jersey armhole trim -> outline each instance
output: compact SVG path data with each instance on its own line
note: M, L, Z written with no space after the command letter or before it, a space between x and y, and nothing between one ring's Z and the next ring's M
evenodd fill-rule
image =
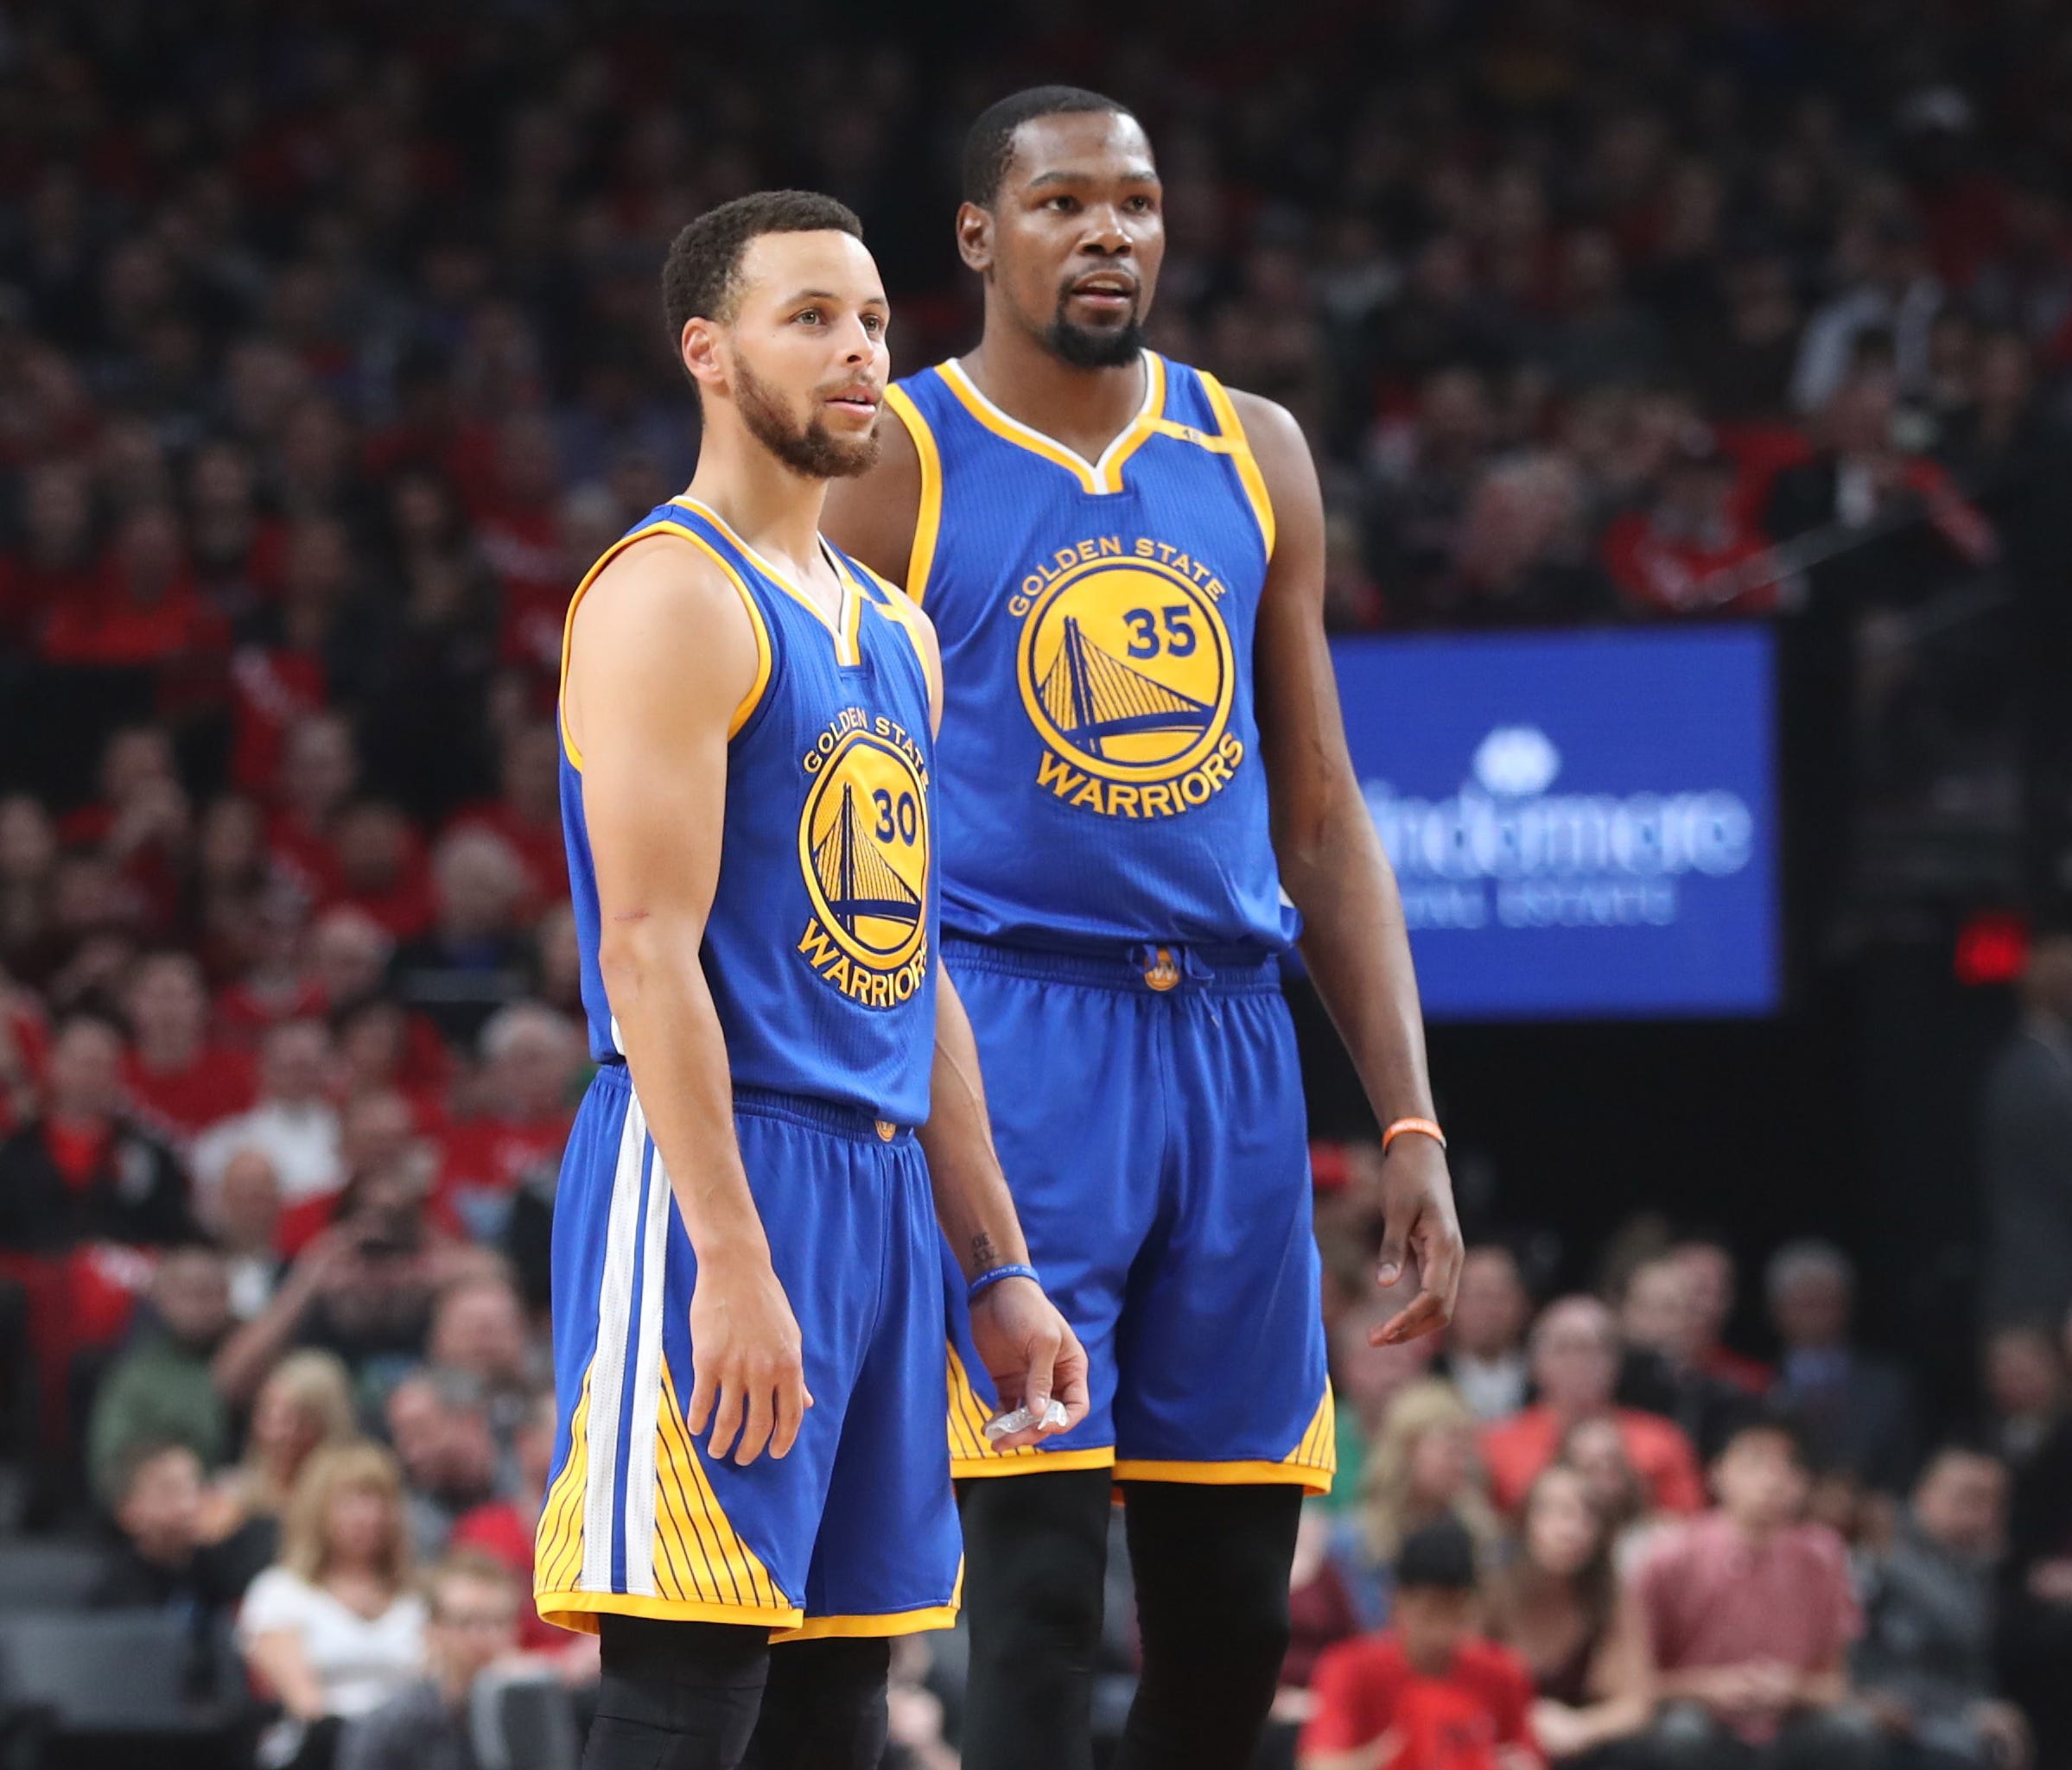
M919 498L909 555L905 591L918 607L923 604L939 534L942 503L942 472L939 448L931 428L907 391L895 384L886 387L885 400L904 424L915 447L919 470Z
M564 752L572 766L582 772L584 760L568 728L566 698L575 622L579 606L607 565L633 543L664 532L693 543L709 556L734 589L747 612L755 639L757 657L756 676L731 719L728 733L729 741L741 731L762 701L772 672L773 651L766 623L759 605L735 568L704 538L688 527L666 520L647 524L620 539L598 559L578 585L570 600L564 623L556 701L557 723Z
M1197 370L1202 386L1217 416L1220 433L1230 446L1230 455L1259 525L1268 560L1271 561L1275 543L1275 522L1270 496L1262 471L1249 445L1234 403L1228 392L1217 377L1204 371Z

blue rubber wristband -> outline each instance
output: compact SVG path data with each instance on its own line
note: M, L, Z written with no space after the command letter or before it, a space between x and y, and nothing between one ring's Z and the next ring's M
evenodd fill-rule
M1039 1276L1033 1266L1024 1264L1008 1264L990 1269L982 1273L969 1282L967 1291L967 1303L975 1302L984 1291L998 1282L1013 1278L1024 1278L1040 1284Z

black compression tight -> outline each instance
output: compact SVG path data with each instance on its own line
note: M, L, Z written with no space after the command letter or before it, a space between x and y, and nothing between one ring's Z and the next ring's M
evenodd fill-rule
M967 1550L963 1605L969 1628L970 1663L961 1751L965 1770L1091 1770L1090 1701L1102 1628L1111 1481L1108 1469L983 1478L963 1483L959 1500Z
M601 1677L597 1714L583 1755L582 1770L875 1770L885 1747L888 1643L881 1640L836 1639L770 1646L766 1629L607 1615L601 1619Z
M1243 1770L1249 1764L1278 1680L1288 1640L1287 1585L1302 1496L1295 1487L1126 1483L1126 1522L1136 1592L1144 1667L1115 1770ZM967 1547L965 1602L973 1651L963 1752L967 1770L1089 1770L1090 1687L1101 1637L1110 1475L1098 1469L967 1481L961 1500Z
M1221 1486L1137 1481L1125 1487L1127 1532L1135 1583L1143 1669L1114 1770L1245 1770L1252 1762L1290 1644L1288 1586L1304 1492L1287 1485Z
M743 1763L744 1770L878 1770L887 1740L887 1684L891 1644L887 1639L836 1637L780 1644L771 1649L769 1675L761 1716Z

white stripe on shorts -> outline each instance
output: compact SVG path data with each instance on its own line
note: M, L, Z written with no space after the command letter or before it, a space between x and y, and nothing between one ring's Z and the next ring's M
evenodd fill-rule
M594 1591L612 1590L613 1551L618 1518L614 1498L619 1439L624 1403L626 1349L632 1314L635 1246L647 1128L644 1112L629 1083L627 1106L610 1194L607 1244L599 1304L598 1338L588 1422L588 1470L584 1518L584 1557L579 1589Z
M656 1595L654 1561L656 1525L658 1420L661 1398L661 1365L667 1216L674 1203L667 1174L658 1146L652 1154L642 1235L644 1241L637 1323L626 1509L626 1590L647 1596Z

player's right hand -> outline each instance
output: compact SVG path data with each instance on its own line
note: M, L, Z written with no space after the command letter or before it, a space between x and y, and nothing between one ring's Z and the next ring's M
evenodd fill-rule
M974 1344L992 1380L1003 1414L1026 1409L1031 1423L995 1440L995 1448L1008 1451L1069 1431L1084 1420L1090 1406L1087 1354L1068 1322L1038 1285L1025 1278L1010 1278L988 1286L970 1306L970 1324ZM1065 1413L1062 1422L1045 1424L1045 1415L1054 1398Z
M804 1383L801 1332L782 1286L766 1258L701 1261L689 1313L695 1382L686 1419L694 1437L712 1424L707 1455L724 1458L732 1445L736 1465L747 1466L767 1448L772 1457L782 1459L796 1442L805 1410L814 1404Z

